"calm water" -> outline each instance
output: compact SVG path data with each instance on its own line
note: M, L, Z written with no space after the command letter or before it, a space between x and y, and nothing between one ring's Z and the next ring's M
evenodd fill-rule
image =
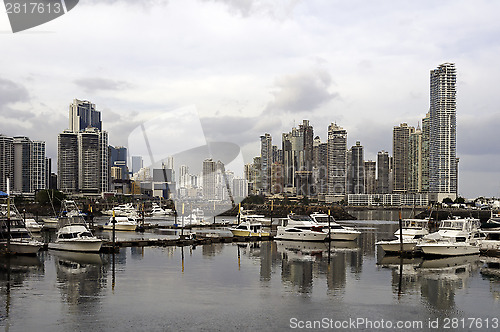
M500 318L500 278L485 275L484 264L475 256L433 261L417 259L400 261L397 257L385 257L375 249L374 242L393 233L397 226L394 222L370 221L353 223L364 232L355 243L318 244L280 241L246 244L218 244L195 247L166 247L122 248L117 255L89 255L61 253L52 251L40 253L38 257L0 258L0 326L6 331L110 331L244 330L284 330L312 320L346 322L350 319L360 323L353 330L374 330L380 322L414 321L423 323L414 330L430 330L428 321L440 323L439 330L443 329L447 319L459 319L457 330L495 330L493 318ZM482 319L482 329L477 326L478 318ZM470 329L468 318L475 319Z

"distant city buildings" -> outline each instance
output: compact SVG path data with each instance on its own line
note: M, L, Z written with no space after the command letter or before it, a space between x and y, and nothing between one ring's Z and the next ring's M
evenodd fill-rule
M50 173L50 160L46 156L46 151L45 142L41 141L33 141L27 137L22 136L10 137L0 134L0 190L6 192L7 190L7 183L6 179L10 178L10 186L9 191L16 194L32 194L39 190L47 189L49 187Z

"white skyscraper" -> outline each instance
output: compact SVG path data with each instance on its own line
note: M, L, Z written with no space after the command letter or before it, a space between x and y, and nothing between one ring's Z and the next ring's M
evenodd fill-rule
M431 70L430 75L430 122L429 145L429 192L437 194L437 200L440 201L445 197L455 198L457 191L457 169L456 146L456 69L453 63L440 64L437 69Z

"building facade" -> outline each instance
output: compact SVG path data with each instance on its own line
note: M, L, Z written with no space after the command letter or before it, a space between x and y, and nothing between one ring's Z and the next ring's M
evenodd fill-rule
M439 202L442 197L456 198L457 190L457 180L458 176L457 171L456 144L456 69L454 63L445 63L440 65L435 69L431 70L430 75L430 105L429 120L430 124L429 137L429 192L437 194Z
M407 193L409 189L409 138L410 134L414 132L414 127L409 126L405 123L403 123L399 126L394 127L393 132L393 167L394 187L393 191L396 193Z
M346 195L347 158L347 131L341 127L334 123L331 123L328 128L327 155L328 175L327 173L328 183L328 195Z

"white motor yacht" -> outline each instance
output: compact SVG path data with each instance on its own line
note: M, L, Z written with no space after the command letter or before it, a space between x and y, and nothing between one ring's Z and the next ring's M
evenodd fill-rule
M137 211L134 207L132 203L127 203L125 204L119 205L110 210L103 211L102 213L106 215L112 216L114 211L114 216L124 216L137 215Z
M326 214L316 212L310 215L312 219L317 225L322 227L323 232L329 234L331 240L347 241L351 241L356 240L361 233L353 228L349 227L345 227L337 223L333 217Z
M416 246L419 241L425 236L429 234L428 223L428 219L403 219L402 222L402 228L401 230L403 242L403 252L412 252L416 250ZM393 253L401 251L400 230L398 228L393 235L397 238L393 240L384 240L376 242L376 245L381 247L386 253Z
M204 220L204 212L201 208L196 208L192 210L191 214L185 217L180 217L185 219L184 220L184 226L189 226L202 225L207 223Z
M115 217L115 230L118 231L135 231L139 225L138 221L133 217L128 216L130 217ZM112 230L113 228L113 217L110 217L109 221L104 224L103 229L108 230Z
M63 201L63 213L59 219L59 228L56 234L56 240L48 245L49 249L60 250L84 252L99 252L102 244L102 240L94 236L88 228L86 223L79 213L69 216L64 211L72 211L74 210L79 211L74 201Z
M307 215L303 216L291 214L287 216L289 217L280 220L280 223L277 229L276 239L289 240L312 241L324 241L329 234L324 232L321 226L319 226Z
M432 233L423 237L421 242L416 245L416 248L420 249L426 255L453 256L479 254L480 250L478 245L476 245L479 239L479 231L478 231L480 223L479 219L467 218L455 218L455 219L441 220L438 232Z
M166 216L172 213L172 210L170 209L164 209L160 207L157 203L152 203L152 209L151 214L153 217L157 217Z

